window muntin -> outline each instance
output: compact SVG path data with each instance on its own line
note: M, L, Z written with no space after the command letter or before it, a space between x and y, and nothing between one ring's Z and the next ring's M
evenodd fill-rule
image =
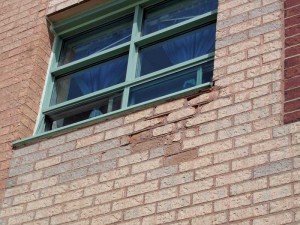
M132 6L132 14L134 11L134 20L130 27L131 31L130 40L105 49L101 52L96 51L87 55L83 54L83 58L73 58L70 63L60 64L60 59L53 61L50 82L52 97L47 97L42 110L44 121L39 127L40 132L80 123L91 118L123 111L140 105L169 97L189 91L197 91L201 88L210 86L213 65L216 18L216 10L217 0L203 1L207 4L211 4L211 11L178 24L144 36L142 34L145 13L153 7L146 6L153 2L144 0ZM141 51L154 46L162 46L170 40L176 43L186 39L196 39L188 42L187 47L175 50L180 54L187 53L196 42L205 43L211 47L199 53L180 60L171 64L141 73L145 59L141 60ZM114 66L113 74L118 74L120 80L109 85L100 85L84 94L82 91L75 91L75 77L83 77L88 80L85 74L91 77L90 88L94 85L96 78L103 81L104 77L93 68L104 66L111 61ZM59 55L63 55L69 40L75 40L70 46L77 42L81 43L80 34L84 43L91 36L84 34L82 27L78 36L73 30L62 32L63 41L59 41L56 48L61 48ZM125 66L119 66L113 61L126 56ZM155 92L157 86L161 89L165 85L165 92ZM103 24L108 24L109 17L104 20ZM120 27L124 27L124 22L119 21ZM127 16L130 10L126 7ZM117 15L113 15L113 22ZM90 25L87 31L91 32ZM106 28L109 36L109 27ZM104 30L99 29L100 34ZM67 36L68 31L72 35ZM92 71L92 75L86 71ZM119 73L114 72L123 70Z
M176 24L193 18L202 14L215 10L217 7L217 1L211 0L173 0L171 1L167 1L145 10L145 14L143 24L143 31L142 29L143 36L165 28Z
M158 43L140 50L139 58L141 67L139 75L141 76L163 69L180 63L185 62L209 53L214 52L215 46L215 24L211 24L204 27L199 28L196 30L186 33Z
M130 41L132 28L133 18L130 16L121 19L89 31L80 34L65 40L63 43L63 46L59 61L59 65L63 65L83 58L91 55L97 53L104 51L121 44Z

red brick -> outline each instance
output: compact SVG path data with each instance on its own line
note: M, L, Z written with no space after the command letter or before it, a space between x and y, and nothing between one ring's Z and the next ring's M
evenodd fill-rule
M300 56L296 56L291 58L286 59L284 63L286 69L287 68L295 66L298 66L300 63Z
M294 88L300 87L300 76L296 76L298 77L294 77L290 79L286 79L284 82L284 89L287 90Z
M300 95L300 87L290 90L285 91L284 95L285 97L285 99L286 101L298 98Z
M300 54L300 45L296 46L294 46L286 49L285 51L285 55L286 57L290 57L295 56Z
M286 28L287 27L293 26L300 23L300 15L296 15L296 16L290 18L286 18L284 22ZM300 11L300 6L298 10Z
M285 11L285 18L291 17L296 15L300 14L300 5L297 6L286 10Z
M284 123L288 123L295 122L300 120L300 111L294 111L296 112L289 113L284 115Z
M290 68L285 68L285 78L291 78L297 76L299 76L300 74L300 65L297 65L297 66ZM300 44L300 40L299 38L299 42Z
M300 108L300 99L297 99L292 101L286 102L284 104L284 110L286 113L291 112L297 110L299 110Z
M285 0L284 4L285 8L288 8L299 5L299 1L297 0Z
M285 29L285 33L286 37L289 37L300 33L300 24L298 24L289 28Z

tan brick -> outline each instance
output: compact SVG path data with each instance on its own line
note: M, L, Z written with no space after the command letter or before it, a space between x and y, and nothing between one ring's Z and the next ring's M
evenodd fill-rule
M255 217L267 214L268 210L268 208L267 204L262 204L264 205L258 205L246 208L238 209L230 211L229 220L232 221L239 220L251 217Z
M267 188L267 180L266 178L262 178L260 179L259 179L248 181L242 183L236 184L232 184L230 188L230 192L233 196L234 195L245 193L262 189Z
M116 179L124 177L129 175L129 169L128 167L125 167L121 168L114 170L102 173L100 176L100 182L102 182Z
M281 138L280 138L264 141L260 143L254 144L252 146L252 153L259 153L267 151L274 149L277 149L288 145L289 143L289 138L287 137L283 137Z
M82 179L76 180L70 183L70 190L74 190L86 187L91 186L94 184L96 184L98 180L98 176L96 175L92 176L90 176Z
M22 213L25 207L23 206L25 205L18 205L20 206L16 206L8 208L1 209L0 216L0 218L7 217L11 217L15 215L20 214Z
M12 225L17 224L24 224L26 222L32 221L34 217L34 212L28 212L30 213L26 213L21 215L10 217L8 220L8 224Z
M244 171L240 171L226 175L220 176L219 175L216 179L216 186L220 186L229 184L236 183L247 180L251 179L252 175L252 174L251 170L242 170Z
M252 48L261 44L261 39L259 37L255 37L250 39L249 39L239 43L229 46L229 54L232 54L240 51L244 51L244 50Z
M129 126L119 127L121 128L116 128L112 130L107 131L105 134L105 140L106 140L122 136L128 134L132 133L133 131L133 125L127 125Z
M216 135L213 133L209 134L207 134L192 138L186 139L183 142L183 149L186 149L198 147L215 141L216 139Z
M212 212L212 205L211 203L207 203L209 204L199 205L193 206L182 209L181 208L178 212L178 218L179 220L188 218L192 218L203 215L207 214Z
M225 107L219 110L218 114L218 118L222 118L224 117L233 115L238 114L243 112L248 111L250 110L252 106L251 107L251 102L244 102L242 103L230 106Z
M11 188L7 188L5 192L5 197L10 197L16 195L17 195L28 192L29 190L29 186L27 185L22 185L20 186L13 187Z
M264 64L265 63L276 60L281 59L282 55L282 51L280 50L275 51L270 53L267 53L262 56L262 60Z
M90 136L77 140L76 144L76 148L80 148L94 144L95 144L104 140L104 133L100 133L96 134L92 136Z
M291 212L286 212L284 213L275 215L271 215L266 217L261 218L257 218L253 220L253 225L271 225L276 224L280 225L281 224L285 224L289 223L293 221L293 216Z
M60 163L61 161L61 156L58 156L48 159L40 161L37 162L35 166L36 171L37 170L52 166Z
M190 127L196 125L201 124L206 122L215 120L217 117L217 113L214 111L211 112L203 113L200 115L187 120L186 125L188 127Z
M31 190L36 190L41 189L52 186L56 185L58 182L58 177L53 177L45 179L38 181L36 181L31 184Z
M195 171L195 178L196 180L205 178L210 177L217 175L218 175L229 172L230 171L230 167L229 163L223 163L225 164L220 164L207 167L199 169Z
M113 188L113 183L111 180L110 182L102 183L91 186L86 187L84 190L84 196L88 196L96 194L101 193L112 190ZM79 194L81 191L82 190L77 190L79 191L74 192Z
M172 188L165 189L149 193L145 194L145 203L149 203L161 201L166 199L173 198L177 196L177 189L176 187L172 187Z
M281 38L281 32L277 30L270 32L263 35L264 43L276 40Z
M39 197L39 191L35 191L35 192L28 193L20 195L14 197L14 202L13 200L14 205L15 205L19 204L33 201L38 199Z
M291 183L291 182L300 180L300 171L298 170L294 171L288 171L287 173L283 173L278 175L276 175L269 177L270 182L270 186L276 186L284 184Z
M78 200L74 201L68 202L64 205L64 212L67 212L80 209L88 207L92 205L93 203L93 198L91 197L87 198L82 198Z
M52 200L55 198L51 197L50 198L46 198L31 202L28 203L26 209L28 211L44 208L50 206L52 206L54 201Z
M157 136L165 134L172 133L174 130L175 132L176 126L173 122L173 124L169 124L164 126L158 127L153 130L153 136Z
M145 162L140 163L132 165L132 170L131 168L132 174L144 172L150 170L155 169L159 167L163 166L163 162L162 158L156 158L158 159L149 160Z
M143 203L143 197L142 195L138 195L140 196L128 197L125 199L121 199L123 200L116 201L112 203L112 211L122 210L136 206L144 204Z
M155 108L155 114L160 114L164 113L177 109L178 109L184 106L185 100L183 99L179 99L181 100L178 100L167 103L160 105Z
M144 161L148 159L149 155L150 154L146 151L144 152L140 152L127 156L123 157L118 160L118 165L121 166L125 166L127 165L136 163Z
M105 225L106 224L110 224L115 223L122 220L122 214L121 212L117 212L117 213L106 215L95 218L92 219L92 223L90 224L94 225L98 225L101 224Z
M124 214L124 219L127 220L135 218L143 217L149 215L154 214L155 212L155 204L150 204L142 206L133 208L125 211Z
M193 181L194 177L194 174L191 170L190 172L182 173L177 175L173 175L166 178L161 179L161 182L160 187L163 188L174 186L176 186L180 184L189 182Z
M198 150L198 155L201 156L208 155L214 153L221 152L232 148L233 144L232 145L232 140L228 139L229 140L221 141L217 142L203 146Z
M253 57L259 55L269 52L273 52L275 50L281 49L283 46L281 41L277 40L274 40L276 41L266 43L266 44L261 45L254 48L249 49L248 52L249 57Z
M61 203L77 199L83 196L83 190L77 190L75 191L69 192L61 194L55 196L55 204Z
M62 184L64 185L57 185L46 189L42 189L41 192L41 197L43 197L43 198L59 194L63 193L68 191L69 189L68 185Z
M257 58L253 58L242 61L236 64L229 65L227 69L228 71L228 73L233 73L243 70L248 69L254 67L258 67L260 65L261 61L259 57L255 57Z
M253 202L256 203L273 200L274 199L290 196L292 193L291 186L289 185L285 185L287 186L283 186L275 188L259 191L254 193L253 196Z
M242 60L246 59L247 55L246 57L246 52L238 52L240 53L235 53L229 56L227 55L224 57L216 59L214 63L215 68L218 68L229 65L233 63L235 63Z
M123 118L121 117L122 118L113 119L115 120L110 120L106 122L100 123L100 124L95 126L95 133L98 133L108 130L118 127L122 126L123 124Z
M163 123L164 119L163 117L158 117L160 118L156 118L148 120L137 122L134 124L134 131L139 131L156 125L161 124Z
M127 194L127 196L132 196L149 192L153 191L158 189L159 182L156 180L153 181L144 183L132 186L133 187L128 187Z
M300 207L300 196L293 196L291 197L282 199L275 201L271 201L270 204L270 211L271 213L283 211L297 207Z
M268 155L266 154L261 154L263 155L259 155L247 158L237 160L232 162L232 171L242 169L259 165L263 164L268 162Z
M216 120L203 124L202 123L199 127L199 135L208 133L213 132L227 128L231 126L232 126L232 119L230 118L226 118L221 120Z
M153 108L149 108L151 109L148 109L134 113L133 113L129 115L124 118L124 124L131 123L136 121L142 119L150 117L153 113Z
M25 223L22 225L48 225L49 224L49 220L51 219L47 218L46 219L36 220L32 221L32 222ZM85 224L80 224L83 225Z
M249 155L249 147L247 146L245 147L243 147L239 148L224 152L216 153L214 156L214 163L220 163L235 159L241 158L245 157Z
M159 168L151 171L149 171L147 173L147 179L150 180L159 178L175 174L178 170L178 166L174 165L166 167Z
M218 140L220 140L230 138L237 136L238 136L249 133L252 131L252 127L251 124L244 124L242 125L241 125L233 127L223 129L219 131L218 132Z
M80 217L82 219L93 217L99 215L105 214L109 212L110 212L111 206L110 202L109 204L104 204L96 206L90 207L83 209L82 209Z
M179 170L180 172L184 172L189 170L193 170L195 169L204 167L212 164L212 156L204 156L206 157L202 157L192 160L191 160L187 162L183 162L179 164Z
M256 143L261 141L271 139L271 132L268 130L263 130L265 131L257 132L252 134L248 134L243 136L237 137L235 139L235 144L237 147L245 145L250 144Z
M22 184L32 182L32 181L41 179L43 175L43 172L41 171L37 171L23 175L17 177L17 182L18 184Z
M139 174L132 176L127 176L129 177L119 179L115 181L115 185L114 183L115 188L120 188L133 185L140 183L142 183L145 179L145 174Z
M204 93L195 97L188 101L188 105L191 106L189 105L194 105L201 104L201 105L205 103L205 104L217 98L218 96L218 91L211 91L213 92L205 93Z
M261 23L261 18L257 17L259 18L255 18L251 20L248 20L244 22L240 23L230 27L229 32L231 34L237 33L241 32L245 30L251 29L251 28L259 26Z
M178 110L169 114L167 118L167 121L170 122L181 120L184 118L194 115L196 112L195 108L191 107L187 108L186 108L179 110Z
M107 192L103 194L97 195L95 198L95 203L96 205L106 203L108 202L117 200L122 198L125 197L125 190L123 189L117 189L119 190Z
M160 214L155 214L155 215L143 218L143 220L142 225L154 225L163 224L174 221L176 219L176 215L174 211L173 212L169 212Z
M59 206L55 206L39 210L37 210L35 214L35 218L38 219L42 218L49 217L59 214L63 212L62 207L62 205L57 205Z
M157 206L157 212L161 212L168 211L175 209L181 208L187 206L191 204L191 200L190 196L184 196L182 197L176 198L163 201L158 203Z
M250 194L245 194L247 195L243 195L231 197L219 200L214 202L214 210L217 211L221 211L230 209L235 208L242 206L250 205L251 203L252 195Z
M51 224L56 225L56 224L69 223L73 221L74 221L78 220L79 216L79 212L73 212L69 213L51 217Z
M225 187L221 187L223 188L219 188L210 190L197 193L193 194L193 204L197 204L204 203L208 202L213 201L227 197L228 197L228 189Z
M227 222L227 217L226 213L217 213L210 215L206 216L202 216L195 218L192 219L192 225L206 224L215 225L222 224L226 222ZM241 223L240 225L242 225Z
M189 194L205 190L209 189L213 187L213 178L209 178L207 179L202 180L191 182L192 183L183 184L179 186L179 194L180 196Z

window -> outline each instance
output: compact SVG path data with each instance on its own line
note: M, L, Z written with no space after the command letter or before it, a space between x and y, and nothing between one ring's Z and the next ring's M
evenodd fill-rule
M116 1L101 8L94 15L87 13L77 18L54 25L54 29L57 33L56 42L54 48L54 55L48 80L47 88L43 103L41 120L38 132L53 130L84 121L90 121L94 118L99 118L155 102L210 86L212 81L213 63L215 44L217 0L168 0L164 1L150 0L132 1L128 0L127 5L122 1Z

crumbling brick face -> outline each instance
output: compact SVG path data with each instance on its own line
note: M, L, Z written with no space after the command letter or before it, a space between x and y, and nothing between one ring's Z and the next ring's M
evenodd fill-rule
M0 182L0 187L5 189L0 214L0 224L10 225L17 224L87 224L152 225L156 224L181 225L217 224L270 225L279 224L294 225L300 223L300 121L283 125L284 105L284 79L289 74L291 80L298 67L294 65L291 70L283 67L284 56L283 51L286 45L296 46L297 34L287 38L284 46L283 17L284 2L291 9L299 7L299 0L219 0L214 78L215 86L206 92L169 102L103 122L46 140L41 140L32 145L14 150L12 156L8 142L2 148L8 150L0 156L11 160L11 164L1 163L0 178L10 176L6 182ZM68 11L73 6L77 6L80 1L60 0L50 0L45 8L55 7L53 12L64 4ZM297 48L285 48L293 58ZM40 43L48 43L45 32ZM8 3L0 0L0 7ZM1 132L12 132L3 128ZM33 99L29 92L24 92ZM288 96L294 96L293 92Z
M284 3L284 18L285 40L285 57L284 64L285 70L284 74L285 78L284 85L285 94L284 113L284 122L288 123L300 120L300 97L300 93L299 89L300 85L300 30L300 2L296 1L286 0Z

